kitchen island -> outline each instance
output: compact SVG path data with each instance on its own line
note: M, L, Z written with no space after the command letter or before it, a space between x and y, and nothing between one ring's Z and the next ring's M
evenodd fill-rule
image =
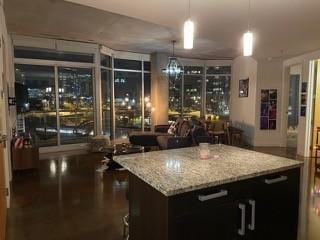
M113 159L129 171L129 201L130 227L129 231L131 240L168 240L215 239L222 240L245 239L275 239L297 240L297 235L299 200L300 169L302 163L297 161L229 146L221 145L210 145L210 159L201 160L198 147L186 148L120 156Z

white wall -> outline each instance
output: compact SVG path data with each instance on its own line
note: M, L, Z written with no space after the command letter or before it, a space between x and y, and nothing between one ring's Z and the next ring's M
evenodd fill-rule
M6 187L10 190L9 186L9 182L11 178L10 149L11 133L10 120L12 116L7 103L8 95L11 94L13 83L13 57L12 44L10 36L8 35L4 13L3 4L3 0L0 0L0 39L1 43L0 54L0 117L1 121L0 126L0 133L8 136L7 146L4 153L5 169ZM10 192L7 200L7 204L9 208ZM9 93L7 92L9 88Z
M284 109L282 109L282 92L283 70L283 63L282 59L276 59L272 60L258 60L257 87L256 108L256 112L255 127L256 125L255 133L255 137L254 146L281 146L283 141L282 140L282 135L281 115L282 111L287 111ZM277 125L276 130L260 130L260 116L261 108L260 110L261 100L261 89L277 89L278 96L277 97Z
M254 144L255 133L256 109L256 100L257 78L257 61L250 57L245 57L241 56L234 59L232 66L231 94L230 105L230 118L233 125L244 130L244 140L250 144ZM245 98L239 98L239 79L245 79L249 77L249 96Z
M250 57L245 57L241 56L233 60L232 71L230 117L232 124L244 130L246 142L254 146L283 146L283 137L282 133L283 125L281 120L282 114L286 110L282 103L283 95L283 59L261 60L257 61ZM277 126L276 130L260 130L260 123L261 89L277 89L278 94L277 109ZM239 80L244 79L249 77L249 94L248 98L239 98Z

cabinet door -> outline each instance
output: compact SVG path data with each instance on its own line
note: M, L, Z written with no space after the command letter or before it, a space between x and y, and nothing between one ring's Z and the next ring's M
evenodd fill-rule
M191 240L200 239L204 240L209 239L226 240L249 239L245 237L246 226L245 223L245 209L246 205L241 203L243 201L234 201L232 202L223 203L219 205L211 206L207 208L189 215L181 216L177 217L175 221L175 225L174 230L175 234L173 239L178 240ZM244 219L242 216L244 213Z
M267 176L260 179L260 185L257 196L256 203L256 224L254 234L254 239L261 240L284 240L282 239L291 240L296 240L297 238L298 219L299 199L299 170L291 170L280 174Z

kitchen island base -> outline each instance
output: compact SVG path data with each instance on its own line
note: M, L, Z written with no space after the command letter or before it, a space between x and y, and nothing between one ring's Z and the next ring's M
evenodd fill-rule
M297 240L299 197L300 168L287 170L212 187L191 191L170 196L165 195L130 172L129 180L130 184L129 197L130 227L129 232L131 240L185 240L206 239L229 240L239 239L268 240Z

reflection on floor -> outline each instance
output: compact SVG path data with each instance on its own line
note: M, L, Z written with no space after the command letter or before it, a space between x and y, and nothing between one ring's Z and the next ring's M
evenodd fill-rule
M104 173L100 173L94 170L100 167L100 161L103 156L99 154L87 154L76 156L56 155L46 160L42 160L38 173L30 171L20 173L16 175L12 184L12 207L8 213L8 219L7 240L65 240L98 239L118 240L122 239L122 218L128 211L128 204L126 200L125 193L128 184L126 171L111 171ZM314 176L314 165L312 159L298 159L305 161L302 186L301 211L302 220L301 227L301 239L320 240L320 174ZM263 148L252 149L258 151L296 159L295 149L277 148Z
M16 176L12 186L12 207L9 211L8 218L7 240L42 240L93 239L98 240L103 239L118 240L122 239L122 226L121 217L128 212L128 206L125 195L125 189L127 186L127 172L109 172L105 174L94 171L99 167L102 155L91 155L71 156L67 157L63 156L41 161L38 174L31 172L23 172Z
M309 215L309 234L308 239L313 240L319 240L320 238L320 175L318 172L318 176L312 179L311 184L311 193Z

